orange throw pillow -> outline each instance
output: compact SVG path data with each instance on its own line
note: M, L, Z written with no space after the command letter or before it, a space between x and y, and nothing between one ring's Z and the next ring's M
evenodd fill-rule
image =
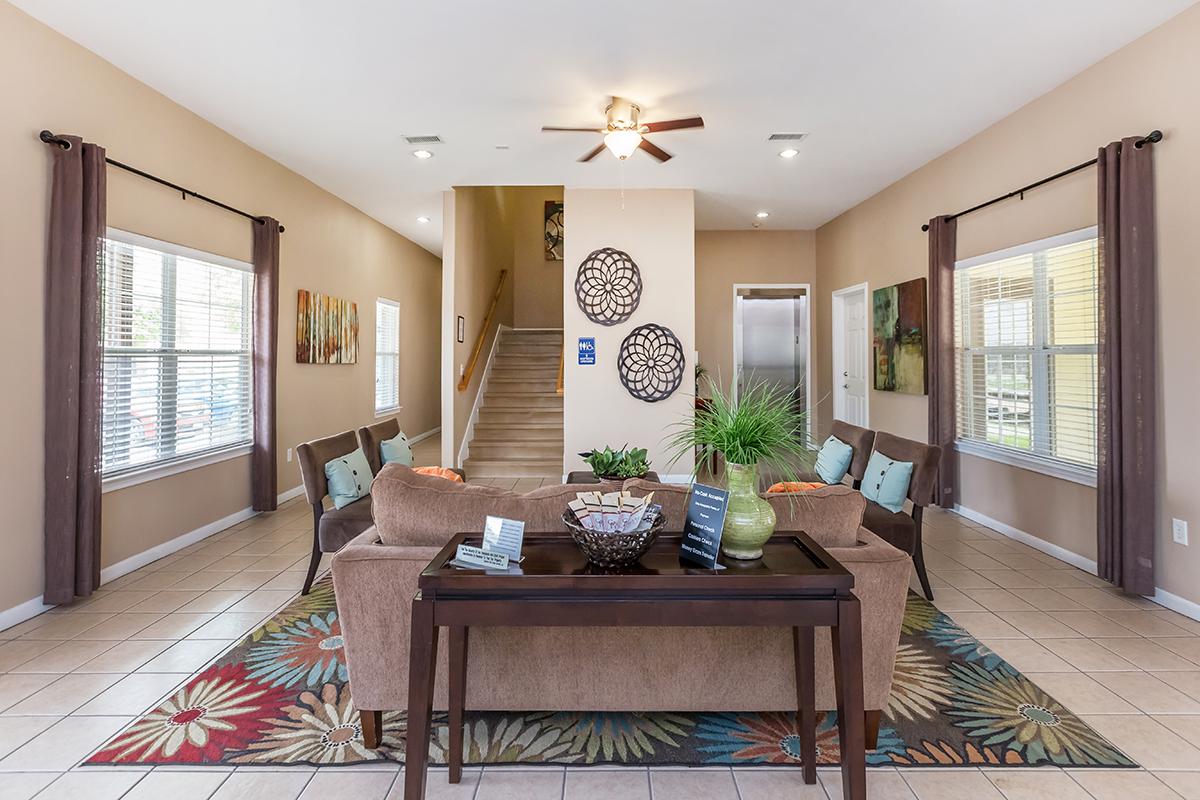
M803 492L824 487L826 484L819 482L781 482L773 485L767 490L767 494L784 493L792 493Z
M450 469L441 467L428 466L426 467L417 467L413 470L420 474L434 476L457 482L462 482L462 477L457 473Z

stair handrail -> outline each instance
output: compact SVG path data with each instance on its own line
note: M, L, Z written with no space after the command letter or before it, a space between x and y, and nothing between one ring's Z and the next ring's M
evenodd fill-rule
M564 374L565 352L565 338L563 344L560 350L560 359L558 367L558 371L556 385L556 394L560 396L564 394Z
M503 286L508 273L507 268L500 271L497 286L478 336L475 342L472 353L466 368L457 386L458 391L465 391L469 385L485 342L501 296Z

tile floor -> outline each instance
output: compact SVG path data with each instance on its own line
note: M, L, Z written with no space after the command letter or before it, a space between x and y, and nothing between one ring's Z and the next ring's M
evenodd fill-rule
M92 599L49 612L0 633L0 800L39 798L230 800L234 798L396 800L403 796L398 766L320 769L214 768L80 768L78 762L292 597L302 583L310 540L310 516L301 499L275 513L249 520L105 585ZM1200 623L1108 589L1094 577L955 515L934 511L927 516L927 555L938 606L1144 765L1144 770L971 769L870 771L870 798L1034 800L1200 798ZM444 770L430 772L430 799L491 800L606 800L756 800L782 797L815 800L840 797L839 772L819 769L820 785L804 787L797 770L711 769L468 769L462 785L447 785ZM540 479L507 479L498 485L531 489Z

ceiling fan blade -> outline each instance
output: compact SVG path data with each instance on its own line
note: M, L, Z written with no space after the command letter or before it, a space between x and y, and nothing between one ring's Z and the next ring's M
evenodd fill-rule
M580 162L589 162L606 149L606 145L602 141L602 143L577 160Z
M542 132L578 132L601 133L605 132L606 129L601 129L577 127L566 127L544 126L541 129Z
M654 144L643 138L639 144L639 148L647 152L661 162L665 162L673 157L671 154Z
M704 128L704 123L701 117L697 116L695 117L685 118L647 123L642 126L646 132L659 132L673 130L693 128Z

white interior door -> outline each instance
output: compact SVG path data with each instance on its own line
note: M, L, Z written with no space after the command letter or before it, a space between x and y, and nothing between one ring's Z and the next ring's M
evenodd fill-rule
M867 302L867 289L865 285L834 293L834 414L836 418L864 427L869 427L868 389L869 369L869 340Z

